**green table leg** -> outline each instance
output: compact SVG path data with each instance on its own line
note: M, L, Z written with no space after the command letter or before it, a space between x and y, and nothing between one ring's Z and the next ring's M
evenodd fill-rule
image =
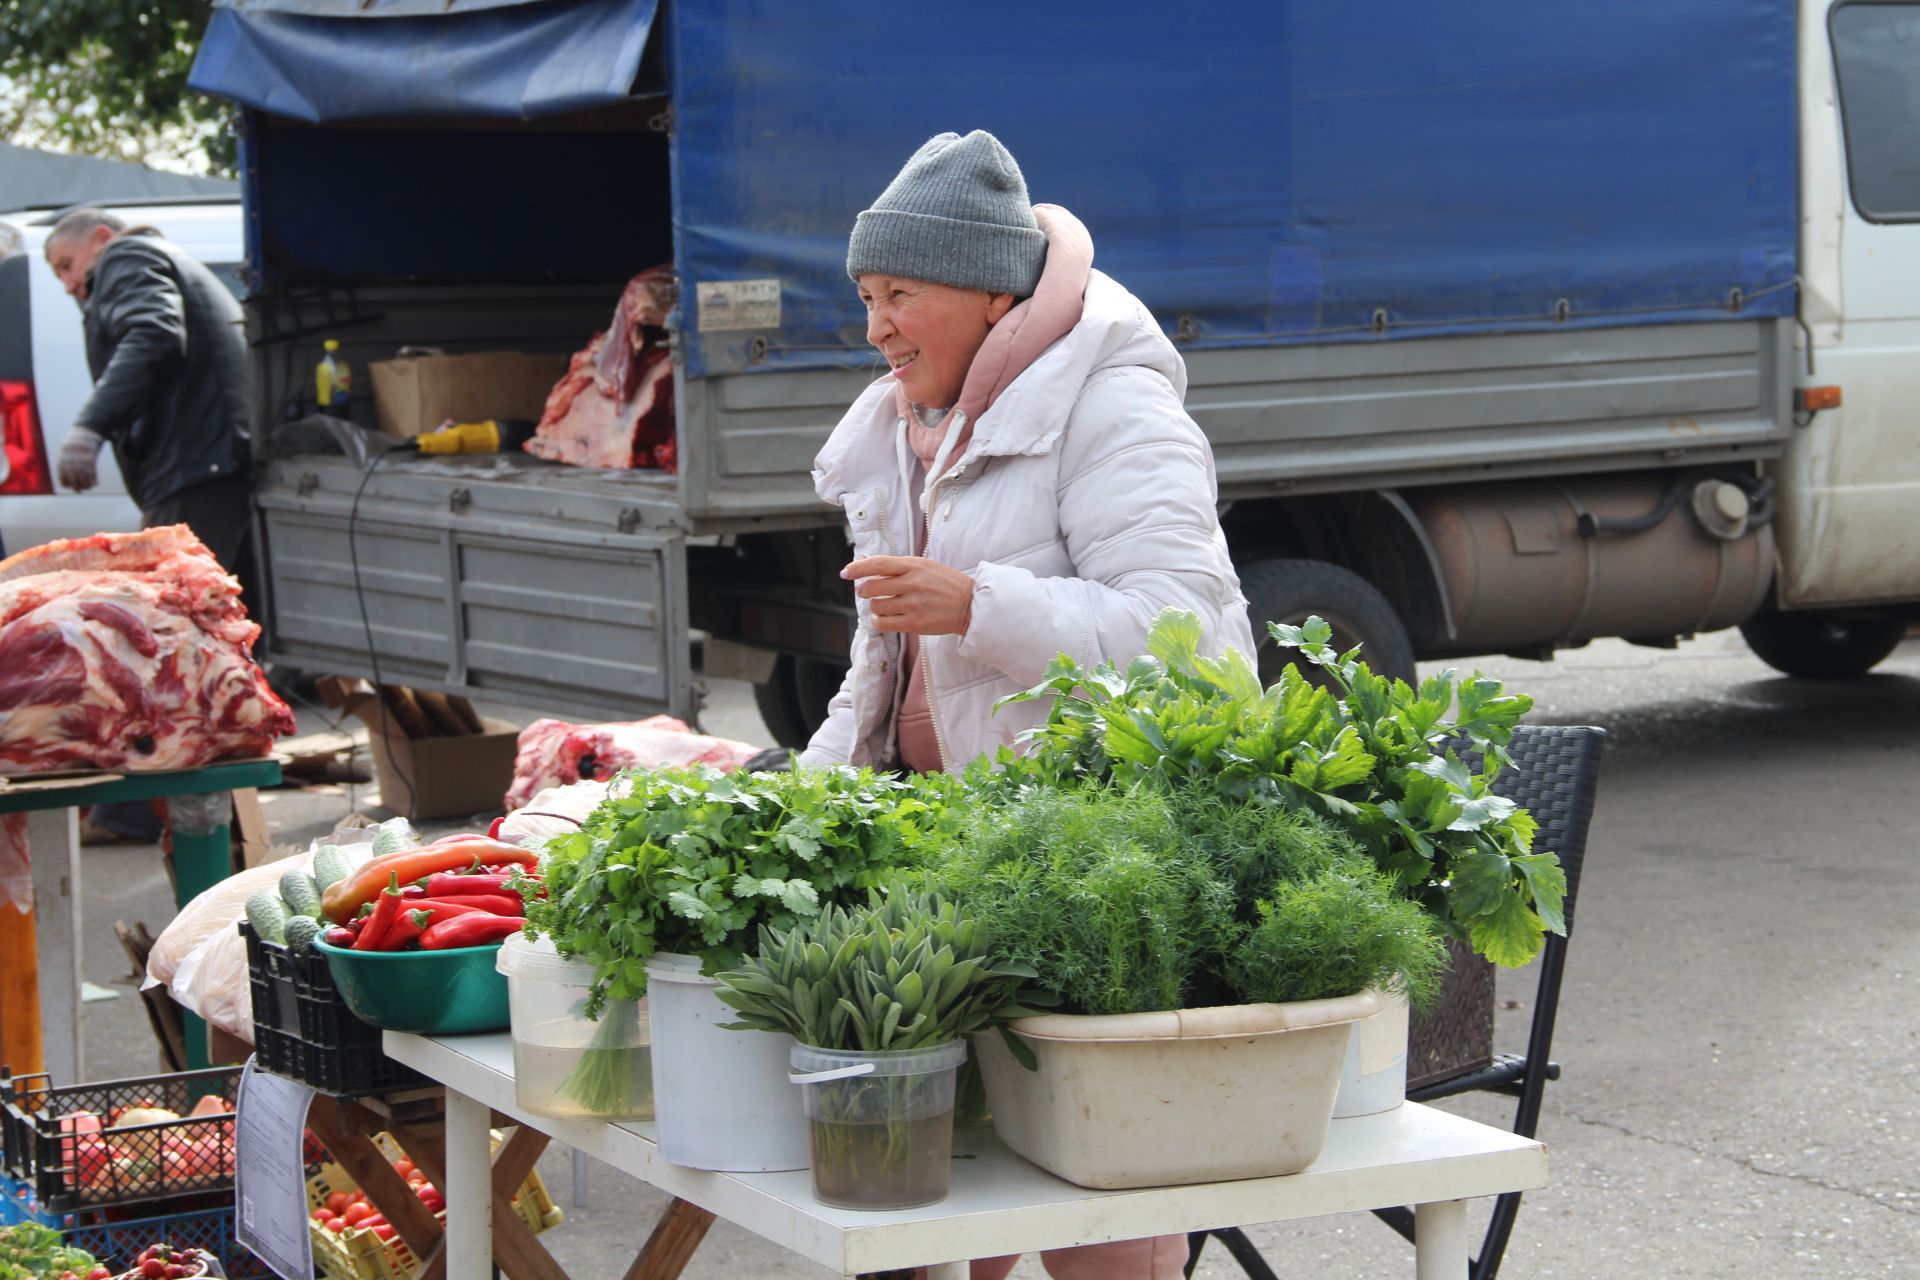
M204 834L185 834L175 828L172 841L176 888L176 907L183 907L200 893L227 878L231 872L231 841L229 825L223 821ZM195 1070L210 1066L207 1029L203 1019L190 1012L182 1011L187 1070Z

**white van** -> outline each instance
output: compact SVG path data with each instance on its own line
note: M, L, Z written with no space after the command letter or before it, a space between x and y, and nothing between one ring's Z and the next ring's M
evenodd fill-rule
M85 352L81 311L45 262L44 245L52 225L64 210L33 210L0 215L0 221L19 233L24 252L0 260L0 431L6 447L0 451L0 547L8 555L52 539L138 529L141 518L118 473L111 448L99 454L99 484L83 494L63 489L53 471L58 448L93 386ZM211 268L239 297L244 294L243 219L238 199L214 198L146 203L100 202L133 226L150 225Z

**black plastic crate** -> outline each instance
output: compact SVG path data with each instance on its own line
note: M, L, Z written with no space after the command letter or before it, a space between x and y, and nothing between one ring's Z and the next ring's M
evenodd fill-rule
M260 938L246 921L239 924L247 948L258 1066L277 1074L295 1079L333 1096L350 1097L423 1087L433 1083L417 1071L386 1056L382 1048L381 1031L352 1014L337 991L326 958L318 952L296 953L285 945Z
M197 1116L189 1114L202 1099L215 1095L230 1107L236 1102L241 1067L230 1067L70 1086L52 1086L45 1075L11 1077L4 1081L0 1125L4 1125L6 1172L32 1185L42 1207L60 1214L83 1208L148 1202L201 1193L231 1191L233 1175L234 1116L228 1110ZM129 1126L114 1123L122 1111L136 1107L164 1108L179 1118ZM99 1132L66 1126L84 1113L96 1117Z

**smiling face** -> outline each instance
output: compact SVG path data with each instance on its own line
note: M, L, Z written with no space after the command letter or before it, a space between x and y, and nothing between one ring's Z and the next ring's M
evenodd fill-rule
M88 278L98 254L116 234L113 228L97 226L86 232L59 237L48 242L45 249L48 262L68 293L83 304L88 298Z
M877 273L858 277L859 295L868 312L867 340L884 355L911 402L930 408L949 408L957 401L968 370L992 326L1010 311L1014 297Z

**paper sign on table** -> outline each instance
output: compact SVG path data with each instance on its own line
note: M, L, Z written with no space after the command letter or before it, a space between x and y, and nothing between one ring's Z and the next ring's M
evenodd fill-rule
M257 1070L251 1057L243 1072L237 1105L235 1189L237 1239L286 1280L305 1280L314 1274L304 1164L306 1118L314 1092L311 1087Z

